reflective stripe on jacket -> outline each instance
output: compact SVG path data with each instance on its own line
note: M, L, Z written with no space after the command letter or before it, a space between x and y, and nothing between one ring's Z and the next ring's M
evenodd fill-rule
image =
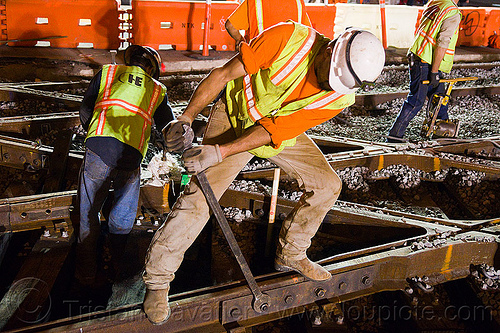
M102 70L100 88L89 127L87 138L96 136L113 137L124 143L136 148L145 157L151 132L152 119L155 111L162 101L166 93L166 89L164 85L149 76L144 70L137 66L105 65Z
M294 23L294 32L279 56L268 69L260 70L255 74L242 77L228 83L226 93L229 117L237 135L241 136L244 130L252 126L260 119L267 116L285 116L303 109L326 109L335 110L342 109L354 103L354 94L343 95L333 91L322 91L311 96L283 105L287 98L305 77L320 49L329 39L319 34L313 29L300 24ZM254 155L265 158L276 155L287 146L294 146L295 139L285 140L278 149L268 146L263 146L250 151Z
M415 36L415 39L409 51L415 54L426 63L432 64L434 52L437 44L436 40L439 34L443 20L454 15L461 15L457 5L450 0L431 0L425 6L420 23ZM459 28L458 26L452 37L439 68L440 71L448 73L451 69L453 64L453 59L455 52L456 43L458 39Z

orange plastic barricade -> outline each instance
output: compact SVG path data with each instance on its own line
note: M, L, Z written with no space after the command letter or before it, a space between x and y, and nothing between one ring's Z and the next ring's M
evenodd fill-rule
M156 49L197 50L203 45L203 39L205 15L205 1L192 2L151 0L135 0L132 5L133 23L133 40L135 44L148 45ZM235 51L235 42L224 29L225 21L236 8L239 3L235 1L226 1L222 2L211 2L211 20L208 44L212 49L224 51Z
M487 45L487 38L485 38L485 30L484 28L485 24L486 10L483 8L476 7L478 8L460 8L462 15L462 19L460 25L459 38L457 42L457 46L482 46Z
M6 28L7 30L6 23L5 2L6 1L0 1L0 40L7 40L7 33Z
M111 0L8 0L6 4L7 28L7 35L9 40L17 39L29 41L9 42L10 46L33 46L37 45L44 46L72 48L116 49L119 45L119 27L117 3Z
M485 40L486 44L483 46L488 46L498 48L500 48L500 43L499 39L500 33L500 9L486 8L487 15L486 13L485 36Z
M333 39L334 35L334 25L336 12L336 8L334 4L324 4L306 3L306 11L308 14L313 27L315 29L322 34L329 38Z

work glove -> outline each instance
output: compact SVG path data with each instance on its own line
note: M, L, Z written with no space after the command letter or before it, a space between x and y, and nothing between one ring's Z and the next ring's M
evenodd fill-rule
M191 148L185 151L183 155L184 166L188 173L195 175L201 172L210 167L222 162L222 158L218 143L217 145L202 145Z
M430 72L429 75L429 88L433 89L437 88L439 84L440 76L439 72L435 73L434 72Z
M166 147L168 152L175 153L181 153L190 147L194 138L194 133L189 123L189 122L177 119L168 123L165 127L162 132L166 142Z

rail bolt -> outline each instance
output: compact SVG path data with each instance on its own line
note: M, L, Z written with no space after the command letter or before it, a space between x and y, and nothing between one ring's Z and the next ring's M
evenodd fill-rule
M256 297L254 300L252 308L258 313L260 313L267 312L269 309L269 305L271 301L269 295L262 293L261 295Z
M230 314L231 317L236 318L240 317L241 316L241 312L239 308L235 307L236 308L231 309L229 314Z
M362 284L367 285L369 285L371 282L371 280L369 276L368 275L364 275L366 276L363 276L361 280Z
M257 216L261 217L265 215L265 213L263 209L257 209L255 212Z
M317 288L316 288L314 292L316 296L321 298L325 296L326 294L326 290L323 288L319 287Z

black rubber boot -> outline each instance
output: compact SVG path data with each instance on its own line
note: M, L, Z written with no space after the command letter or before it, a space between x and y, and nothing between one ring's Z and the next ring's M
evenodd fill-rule
M123 269L124 264L122 259L125 252L126 245L128 240L129 234L109 234L109 240L111 255L111 270L109 278L111 281L116 282L121 280L125 278L125 273Z

